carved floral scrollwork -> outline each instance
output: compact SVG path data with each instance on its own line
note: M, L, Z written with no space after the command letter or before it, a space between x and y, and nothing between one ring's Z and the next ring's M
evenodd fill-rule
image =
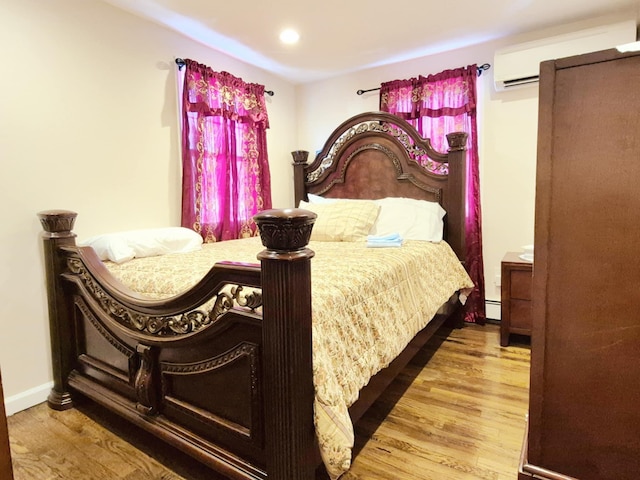
M210 302L206 303L199 308L181 314L170 316L163 316L145 315L131 310L114 299L102 289L85 267L80 259L71 256L68 260L68 268L81 282L105 313L120 324L128 328L158 336L174 336L192 333L212 324L222 315L234 307L238 307L253 311L262 306L262 296L260 291L244 292L243 286L237 285L230 288L230 293L222 291L218 293L212 307Z
M75 212L64 210L50 210L37 213L42 226L45 231L52 234L68 233L72 231L77 215Z
M211 371L223 366L227 365L242 357L247 357L251 360L252 380L252 388L257 378L257 346L252 344L244 343L216 357L205 360L199 363L180 364L176 363L164 362L160 365L162 373L171 374L201 373Z
M263 245L276 250L283 250L304 248L308 244L312 229L313 222L303 225L265 223L260 225L260 234Z
M243 290L243 286L236 286L232 288L232 295L235 300L239 306L246 307L254 311L262 305L262 297L261 293L255 290L249 293L244 295L240 295Z
M398 176L402 173L400 162L398 158L390 149L378 144L366 144L353 151L345 161L339 177L319 193L323 193L330 188L338 181L344 181L346 175L346 171L349 164L360 152L365 150L374 149L384 152L387 158L391 160ZM409 175L406 179L423 190L432 193L437 202L441 200L441 190L430 186L416 179L413 175Z
M262 296L260 292L254 291L242 295L243 287L238 285L231 288L231 294L224 292L220 292L217 296L214 305L209 314L209 322L213 321L236 305L248 308L252 311L254 311L262 305Z
M327 169L329 169L334 162L338 151L348 142L356 136L369 132L383 132L394 138L403 145L409 156L431 173L439 175L448 175L448 164L434 161L430 158L426 149L414 143L410 136L401 128L397 125L387 122L377 122L364 122L354 126L345 131L334 143L327 154L316 169L307 174L307 182L311 183L319 179Z
M136 349L140 363L134 382L136 394L138 402L136 406L137 410L147 415L154 414L158 411L158 404L157 391L154 387L156 382L153 374L157 360L157 349L142 344L138 344Z
M276 252L300 252L304 250L308 243L311 235L313 225L317 216L315 213L303 209L293 208L295 209L277 210L264 210L253 217L258 226L262 243L269 251Z

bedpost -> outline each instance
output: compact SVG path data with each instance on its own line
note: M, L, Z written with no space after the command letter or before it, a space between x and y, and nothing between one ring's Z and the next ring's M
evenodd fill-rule
M447 217L447 241L462 262L466 262L466 180L467 174L466 147L468 134L464 132L455 132L446 135L449 146L448 153L449 190L446 209L450 213Z
M294 174L294 184L295 204L296 208L302 200L306 200L305 173L305 168L307 165L307 161L309 152L302 150L292 151Z
M68 390L67 379L71 369L71 359L74 342L73 327L71 321L71 313L64 296L60 274L66 270L66 257L60 251L60 247L67 246L75 246L75 235L72 231L77 214L71 211L63 210L50 210L37 213L44 230L41 235L43 244L46 284L48 300L49 322L52 357L53 379L54 385L48 397L48 405L55 410L65 410L73 407L72 397Z
M314 396L312 356L311 293L311 258L315 255L307 246L316 215L303 209L265 210L253 218L259 226L262 243L267 248L258 255L261 263L263 310L263 356L267 473L269 480L312 480L314 476L316 455L313 416L313 404Z

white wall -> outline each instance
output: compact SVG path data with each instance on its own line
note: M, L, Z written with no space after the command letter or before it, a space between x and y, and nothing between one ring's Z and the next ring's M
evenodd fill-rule
M219 71L226 70L247 81L261 83L276 93L267 99L271 126L268 139L272 176L274 206L292 205L290 152L295 146L295 88L280 78L205 47L182 36L96 0L3 0L0 4L0 37L4 66L0 82L0 203L5 210L0 239L0 292L0 361L8 414L46 398L51 380L47 314L39 236L41 229L35 212L56 207L79 212L75 230L80 238L102 232L156 226L179 225L181 184L176 102L175 57L193 58Z

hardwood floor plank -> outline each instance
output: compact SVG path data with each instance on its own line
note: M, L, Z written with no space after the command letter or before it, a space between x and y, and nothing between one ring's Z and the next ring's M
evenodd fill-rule
M384 429L378 430L372 439L385 447L378 447L378 452L385 452L391 464L397 466L399 462L408 466L413 474L410 478L421 479L427 471L431 471L435 478L441 478L434 475L444 475L459 479L468 478L495 480L496 476L492 471L479 467L476 462L477 459L473 447L464 452L457 451L450 453L442 453L431 447L432 439L427 440L415 436L407 437L397 430Z
M415 455L409 460L422 474L411 478L423 480L450 477L457 479L472 478L515 478L525 423L528 399L529 351L528 346L503 348L499 347L497 326L469 327L452 333L437 351L424 353L425 357L432 356L426 365L420 364L419 357L404 373L415 376L408 388L402 380L389 390L392 397L395 390L407 389L398 402L389 410L383 423L378 421L385 412L386 393L371 411L361 420L356 431L372 437L358 454L352 473L368 458L375 441L383 443L386 450L396 440L399 431L407 435L406 442L412 445L423 445L430 451L443 456ZM449 471L445 472L427 465L435 462L442 465L447 457L455 458L457 463L449 463ZM395 437L383 438L384 428L393 428ZM422 436L413 429L425 432Z
M40 461L40 456L32 452L20 442L15 440L11 440L10 445L13 461L13 465L14 479L27 479L50 480L59 478L53 470L46 464ZM19 458L19 462L15 461Z
M526 343L499 347L499 326L490 324L484 326L468 325L436 339L422 350L356 425L356 454L352 467L340 480L512 480L516 478L528 404L529 370L529 348ZM77 408L62 412L53 411L43 404L9 417L8 422L15 480L222 480L208 469L194 460L92 403L81 403ZM327 475L320 468L316 479L325 480Z
M117 473L106 468L92 455L94 440L81 431L70 430L61 419L77 416L77 412L57 412L44 408L35 408L32 413L33 419L44 427L38 430L37 435L23 435L22 441L26 447L54 472L67 472L68 478L80 479L105 478L120 478ZM28 428L28 425L22 425L22 428ZM64 451L64 455L59 454ZM91 457L91 462L87 461Z

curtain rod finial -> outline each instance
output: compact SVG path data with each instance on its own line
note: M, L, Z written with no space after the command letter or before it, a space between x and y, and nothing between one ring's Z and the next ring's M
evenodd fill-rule
M477 67L477 75L480 76L483 72L484 71L488 70L491 66L490 64L486 63L483 64Z

